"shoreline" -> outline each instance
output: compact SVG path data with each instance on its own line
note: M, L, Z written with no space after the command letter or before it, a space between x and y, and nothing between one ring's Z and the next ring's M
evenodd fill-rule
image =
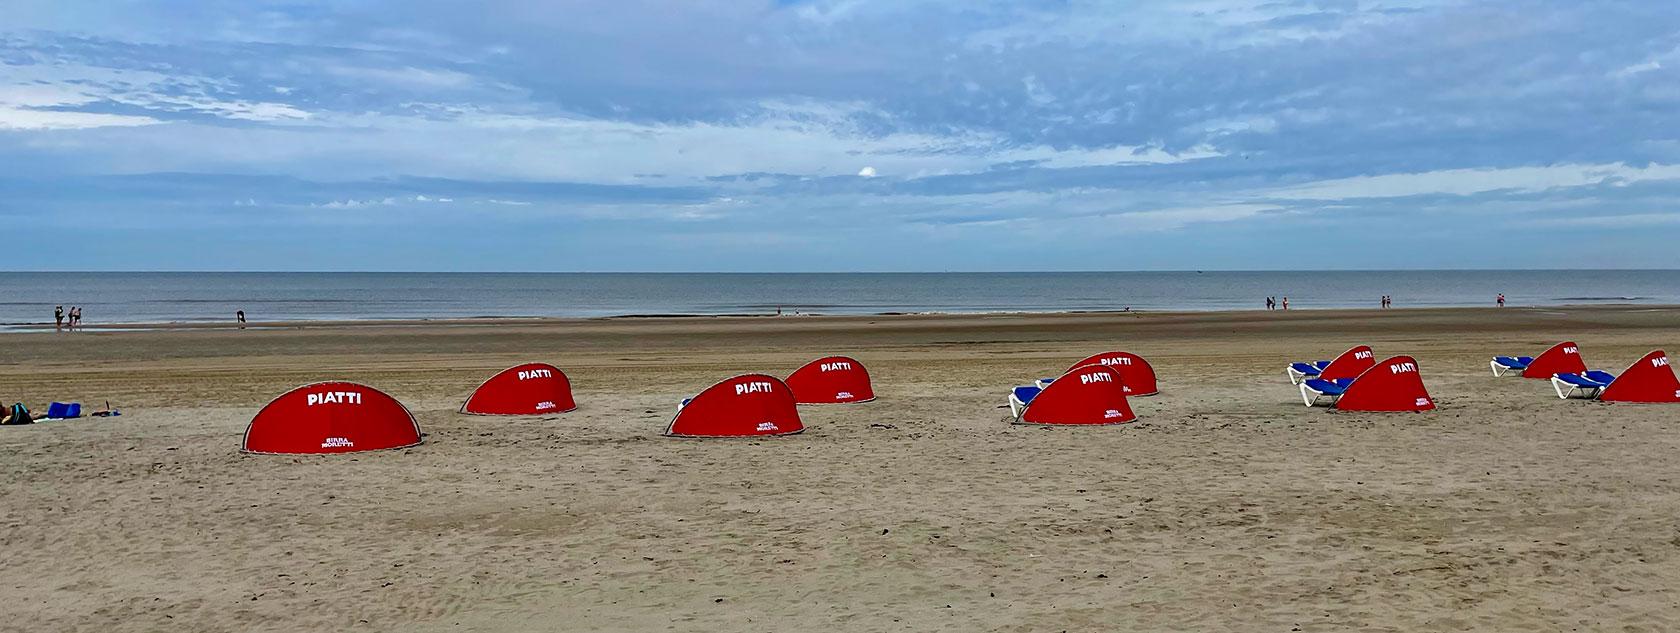
M1489 311L1529 312L1554 310L1591 311L1655 310L1680 310L1679 304L1593 303L1498 307L1456 306L1393 308L1388 309L1347 307L1317 308L1297 308L1290 310L1243 309L1187 310L1048 310L882 312L862 314L811 313L782 315L733 313L729 314L654 313L587 317L485 316L428 318L306 319L270 321L249 321L242 326L234 321L107 322L83 324L74 331L113 333L122 332L220 330L372 329L432 327L464 328L575 324L597 322L675 322L754 321L777 322L789 320L839 322L867 319L974 319L1008 317L1134 316L1151 318L1240 315L1266 313L1332 316L1363 313L1449 314ZM50 322L0 324L0 334L59 332Z

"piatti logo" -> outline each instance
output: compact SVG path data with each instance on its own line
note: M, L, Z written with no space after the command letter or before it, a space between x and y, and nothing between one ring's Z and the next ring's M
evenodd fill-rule
M524 370L517 372L518 380L522 381L530 379L541 378L553 378L552 370L542 369L534 369L532 370Z
M757 393L768 393L772 392L774 387L773 383L766 381L755 381L753 382L746 382L734 385L735 395L739 396Z
M841 371L849 371L853 369L851 362L837 361L839 362L824 363L820 365L820 372Z
M347 448L354 447L354 443L350 439L342 437L329 437L324 440L321 445L322 448Z
M306 406L314 406L318 404L345 404L358 405L362 403L362 396L361 392L345 391L328 391L324 392L312 393L307 395Z

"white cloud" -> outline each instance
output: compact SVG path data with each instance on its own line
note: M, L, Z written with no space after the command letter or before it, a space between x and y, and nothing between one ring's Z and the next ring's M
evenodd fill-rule
M459 89L473 86L477 82L472 75L450 70L419 68L410 66L398 68L382 68L341 64L324 64L322 68L327 73L345 78L420 89Z
M871 166L866 166L859 170L857 175L861 177L870 178L877 176L877 170Z
M1621 78L1662 69L1662 64L1657 60L1650 60L1645 62L1626 66L1611 73L1612 77Z
M1566 217L1562 218L1549 218L1537 220L1531 224L1543 226L1611 228L1633 228L1657 226L1680 225L1680 213L1647 213L1641 214Z
M1193 224L1227 222L1251 218L1264 214L1284 211L1284 207L1266 204L1226 204L1222 205L1179 207L1112 214L1102 216L1120 226L1134 230L1174 230Z
M141 116L31 109L0 105L0 130L66 130L118 126L140 126L161 123L157 119Z
M1622 163L1588 165L1574 164L1532 167L1442 170L1437 171L1366 176L1327 180L1260 192L1263 197L1303 200L1336 200L1366 198L1388 198L1421 195L1470 195L1497 191L1536 192L1554 189L1612 184L1617 186L1648 181L1680 180L1680 165L1653 164L1643 167L1632 167Z
M161 122L153 116L72 111L67 109L103 103L117 104L159 113L197 113L231 119L255 121L300 121L310 118L310 113L284 103L217 98L209 95L228 88L225 82L199 77L167 75L151 71L123 70L69 63L23 65L0 64L0 128L27 129L76 129L94 127L148 125Z
M393 197L387 197L376 199L356 199L336 200L321 204L315 204L309 205L312 207L332 209L352 209L376 206L391 206L397 204L398 200Z

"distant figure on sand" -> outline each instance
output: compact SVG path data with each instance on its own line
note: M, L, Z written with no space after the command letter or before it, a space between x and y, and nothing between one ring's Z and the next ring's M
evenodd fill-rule
M1282 310L1287 311L1289 308L1289 301L1286 295L1281 301L1281 306Z
M1505 296L1500 292L1497 296L1496 301L1498 307L1503 308L1505 305Z
M1265 305L1267 310L1271 310L1274 309L1274 302L1272 297L1268 296L1265 299Z
M239 325L240 329L244 329L246 323L246 319L245 314L242 310L236 310L236 320Z
M63 305L59 305L55 307L55 330L60 330L63 328L65 315Z
M81 324L82 314L80 306L72 306L69 312L68 321L68 326L72 331Z

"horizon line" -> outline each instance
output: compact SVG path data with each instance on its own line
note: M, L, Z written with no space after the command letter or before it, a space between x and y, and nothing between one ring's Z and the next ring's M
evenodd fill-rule
M13 274L510 274L529 274L533 275L564 274L637 275L646 274L685 275L771 275L786 274L809 275L833 274L838 275L863 274L1106 274L1129 273L1283 273L1288 272L1311 273L1400 272L1680 272L1680 268L1603 268L1361 268L1304 270L1300 269L1249 269L1227 268L1192 269L1074 270L884 270L822 271L818 270L768 271L712 270L688 271L634 270L179 270L3 270L0 275Z

